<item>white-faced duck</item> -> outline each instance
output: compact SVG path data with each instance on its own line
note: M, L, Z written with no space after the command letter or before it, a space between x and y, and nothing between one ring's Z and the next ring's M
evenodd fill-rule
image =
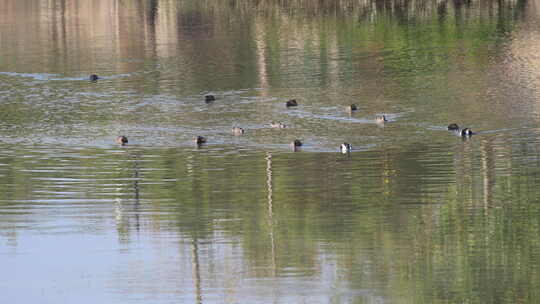
M215 101L215 96L213 95L205 95L205 101L206 103L210 103L214 101Z
M343 154L351 153L349 152L352 150L352 146L348 143L343 143L342 145L341 143L340 149Z
M378 123L384 124L385 123L388 121L386 117L384 116L386 115L379 115L381 116L377 116L375 120Z
M298 104L296 100L294 99L287 101L286 104L287 107L293 107L298 106Z
M273 128L286 128L288 127L284 124L280 122L274 122L274 121L270 123L270 126Z
M89 80L93 82L96 82L99 78L99 76L95 74L91 74L89 77Z
M467 128L465 128L461 129L457 124L453 123L449 125L448 125L447 129L450 131L454 132L456 135L464 137L469 137L473 135L474 134L471 129Z
M121 145L126 145L128 142L128 140L126 136L118 136L116 139L116 143L120 144Z
M201 136L196 136L195 138L194 136L194 141L197 145L201 145L202 144L207 142L205 141L207 141L205 137Z
M243 128L239 127L236 127L236 126L232 128L232 132L233 134L239 136L237 135L242 135L246 132L245 131Z
M352 104L346 107L346 108L348 112L353 112L358 110L358 108L356 104Z

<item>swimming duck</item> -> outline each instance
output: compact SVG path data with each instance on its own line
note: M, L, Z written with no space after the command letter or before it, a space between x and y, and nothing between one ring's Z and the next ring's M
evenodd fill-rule
M205 95L205 101L206 103L210 103L214 101L215 101L215 96L213 95Z
M346 107L347 111L352 112L358 110L358 108L356 104L352 104Z
M201 145L202 144L207 142L205 141L207 141L205 137L201 136L196 136L194 139L194 140L197 145Z
M116 142L121 145L124 145L128 143L128 140L126 136L119 136L116 138Z
M285 128L288 127L284 124L280 122L274 122L274 121L270 123L270 126L273 128Z
M89 80L93 82L97 81L99 79L98 75L94 74L92 74L89 76Z
M296 100L295 99L291 99L293 100L290 100L286 102L286 106L289 107L298 106L298 104Z
M461 129L457 124L453 123L449 125L448 125L447 129L450 131L454 132L456 135L464 137L468 137L473 135L474 134L471 129L467 128L465 128Z
M245 130L243 128L237 127L236 126L232 128L232 133L235 135L241 135L245 133Z
M474 134L471 129L467 128L465 128L461 130L461 136L465 137L470 136L472 136Z
M294 151L296 151L303 145L301 141L297 139L296 139L290 144Z
M347 154L348 153L352 150L352 146L348 143L343 143L342 145L341 143L340 149L343 154Z
M448 125L447 129L450 131L452 131L459 130L459 126L457 124L453 123L449 125Z
M384 123L388 121L386 117L384 116L386 115L379 115L381 116L377 116L375 120L378 123Z

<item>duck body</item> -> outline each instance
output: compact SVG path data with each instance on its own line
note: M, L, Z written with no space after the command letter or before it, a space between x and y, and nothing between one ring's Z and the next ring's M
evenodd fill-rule
M296 100L294 99L287 101L286 104L287 107L294 107L298 106L298 104Z
M359 110L358 109L358 108L356 104L352 104L346 107L347 111L351 112Z
M196 136L194 139L194 140L197 145L201 145L202 144L207 142L205 141L207 141L205 137L201 136Z
M352 151L352 146L348 143L342 143L340 147L341 153L346 154L350 153L351 149Z
M296 139L292 142L291 142L290 146L292 147L293 151L298 151L303 144L300 140Z
M387 122L388 121L386 117L384 116L386 115L379 115L381 116L377 116L375 119L375 120L377 123L381 123L383 124Z
M93 82L96 82L99 78L99 76L95 74L91 74L89 77L89 80Z
M464 137L472 136L474 134L469 128L465 128L461 130L461 136Z
M292 146L299 147L303 145L301 141L297 139L295 139L291 144Z
M451 131L458 136L465 137L469 137L473 135L474 134L470 128L465 128L461 129L458 124L453 123L449 125L448 125L447 129L450 131Z
M450 131L454 131L459 129L459 126L457 124L453 123L449 125L448 125L447 129Z
M210 103L214 101L215 101L215 96L213 95L205 95L205 101L206 103Z
M271 128L285 128L288 127L284 124L280 122L271 122L270 124Z

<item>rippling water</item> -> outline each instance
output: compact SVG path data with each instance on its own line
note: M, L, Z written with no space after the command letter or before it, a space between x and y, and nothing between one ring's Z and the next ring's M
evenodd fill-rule
M316 1L263 1L248 3L237 1L22 1L8 0L0 3L0 140L0 301L8 303L523 303L537 303L540 280L540 178L538 92L540 69L537 1L464 1L444 2ZM470 138L457 137L445 129L453 121L478 133ZM340 143L352 143L353 151L347 155L339 153ZM130 138L127 146L114 144L118 134ZM233 125L247 129L242 137L231 134ZM193 136L207 136L207 144L195 146ZM289 143L300 138L304 144L296 153ZM287 109L285 101L295 98L300 106ZM285 129L270 128L272 120L287 124ZM376 115L385 115L389 121L382 125L375 122ZM350 114L345 107L354 103L360 109ZM217 96L215 102L205 103L207 93ZM101 77L96 83L88 80L93 72Z

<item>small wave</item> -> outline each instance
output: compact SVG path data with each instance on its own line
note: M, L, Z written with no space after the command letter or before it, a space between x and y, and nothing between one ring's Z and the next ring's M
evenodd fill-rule
M6 72L0 72L0 75L4 75L12 77L31 78L37 80L41 80L45 81L47 80L51 80L52 77L55 77L59 75L57 74L43 73L26 73Z

